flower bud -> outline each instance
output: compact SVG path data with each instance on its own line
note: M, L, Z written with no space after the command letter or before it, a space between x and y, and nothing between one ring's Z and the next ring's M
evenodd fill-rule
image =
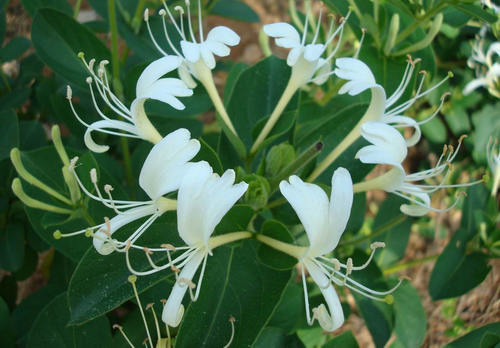
M249 185L244 197L244 201L251 206L256 209L263 208L267 203L271 191L269 183L266 178L260 176L255 174L252 174L244 177L244 181Z
M268 153L266 157L266 174L271 177L275 176L284 168L295 159L295 152L293 146L287 143L283 143L272 147Z

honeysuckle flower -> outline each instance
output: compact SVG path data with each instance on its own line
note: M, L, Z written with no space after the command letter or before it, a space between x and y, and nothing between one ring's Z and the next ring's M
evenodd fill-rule
M492 0L481 0L481 5L484 7L486 7L494 10L495 13L499 13L500 11L500 6L496 5Z
M478 35L472 47L472 54L468 61L468 66L475 70L476 78L466 84L463 90L464 95L468 95L474 90L481 87L487 88L490 94L499 98L500 98L500 63L499 59L500 55L500 42L495 42L491 44L486 52L484 50L484 38Z
M176 109L181 110L186 108L177 97L191 96L193 92L188 88L184 82L176 78L161 78L167 73L178 68L181 63L180 58L173 56L168 56L158 59L147 66L138 79L136 86L136 97L128 109L111 90L105 66L110 62L104 60L100 62L96 73L94 69L95 59L92 59L87 63L82 54L79 54L90 74L86 81L88 83L94 106L102 120L97 121L90 124L84 121L77 113L72 102L72 88L67 85L67 95L72 111L80 123L87 127L84 137L85 143L89 149L95 152L106 152L110 146L96 144L92 138L92 131L146 140L155 144L162 140L162 137L151 123L145 112L144 103L149 99L155 99L166 103ZM95 97L94 85L105 104L116 114L121 116L124 120L113 119L105 115L100 108Z
M254 143L250 151L252 153L256 153L259 148L274 127L289 102L298 89L311 82L320 85L327 81L331 73L330 62L335 55L341 43L344 26L351 12L347 14L346 18L342 18L339 26L334 32L332 19L325 43L317 43L321 24L321 12L317 24L312 42L306 45L306 39L308 31L309 12L306 16L302 38L299 33L292 25L283 22L264 25L263 30L268 36L275 38L276 45L282 47L291 49L287 58L287 64L291 66L292 70L288 83L276 106L270 116ZM327 50L329 46L338 35L339 37L337 43L331 52L324 58L321 57Z
M477 181L464 184L445 184L451 172L452 168L451 163L456 156L460 148L462 141L465 136L460 138L456 151L450 146L444 146L444 149L436 165L432 168L415 173L407 174L399 161L399 157L395 161L395 157L407 150L404 144L399 144L399 152L394 145L391 149L390 143L385 146L370 145L370 152L365 148L361 149L356 156L364 163L375 164L386 164L394 166L389 171L373 179L363 182L354 185L354 192L362 192L377 189L394 194L407 200L410 204L402 204L400 207L401 212L410 216L421 216L426 215L429 211L444 212L449 210L456 206L458 199L448 207L443 209L433 208L431 205L431 200L430 195L440 189L447 188L452 188L465 187L477 184L482 181ZM433 179L438 180L437 184L424 183L420 183ZM371 143L382 141L374 137ZM386 145L385 138L382 142Z
M163 1L164 9L159 10L159 14L162 18L163 23L164 35L168 43L169 48L181 59L181 64L177 67L180 78L185 82L188 87L193 88L197 85L193 77L201 82L207 91L222 119L229 129L236 135L236 132L232 124L216 89L211 70L215 69L216 63L215 56L224 57L230 55L230 47L238 45L240 41L240 37L231 29L225 26L216 26L209 31L205 38L203 28L201 2L198 0L198 21L199 35L198 42L191 23L190 0L185 0L188 23L188 32L185 31L183 22L184 14L184 10L181 6L177 6L173 9L179 13L180 23L177 22L165 2ZM146 9L144 13L144 19L146 23L149 34L154 45L161 54L168 56L168 54L157 42L149 24L149 11ZM172 33L168 33L165 17L168 15L180 39L179 43L181 50L177 49L178 45L174 44L172 40Z
M342 18L339 27L333 31L334 22L332 18L330 28L324 43L318 43L319 34L321 25L322 10L319 17L314 33L313 39L311 43L306 43L306 38L308 33L309 13L305 16L304 30L302 36L291 24L283 22L275 23L264 25L263 29L264 33L271 37L275 38L275 42L277 46L290 49L287 58L287 63L292 69L291 81L300 86L304 85L310 82L320 85L327 81L331 71L330 63L337 52L341 42L344 26L350 14L349 12L345 18ZM323 59L322 56L338 35L338 40L332 51Z
M340 301L333 285L344 286L356 292L374 300L385 301L387 296L394 291L397 287L385 292L374 291L355 281L349 277L352 271L364 269L372 260L374 251L380 247L384 247L383 243L373 243L371 247L373 253L364 265L357 267L353 266L352 259L348 259L347 264L342 264L338 260L327 257L337 246L348 222L353 200L353 187L351 177L348 171L343 168L338 168L333 175L330 201L326 194L319 186L303 182L298 176L290 176L289 182L283 181L279 185L281 192L292 206L304 227L309 240L309 246L299 259L299 264L301 268L307 319L310 326L316 318L323 329L330 332L340 327L344 321L344 315ZM305 273L306 270L314 281L320 288L327 305L322 304L312 310L313 314L311 318L310 312ZM340 271L345 268L345 273Z
M176 202L163 196L178 189L183 178L192 164L188 162L199 152L200 144L198 140L190 138L190 132L185 129L178 129L168 135L152 148L144 163L139 176L139 184L149 197L149 201L130 201L113 199L111 193L113 189L109 184L103 187L108 198L103 197L98 185L97 174L95 169L90 170L90 175L96 194L89 192L85 187L74 170L78 157L72 160L72 170L83 192L92 199L100 202L105 206L114 210L116 214L112 219L105 219L104 223L75 232L63 234L59 231L54 232L54 238L68 237L80 234L85 234L93 237L93 245L100 254L106 255L114 251L123 251L131 247L144 249L134 244L153 222L164 213L169 210L175 210ZM124 241L112 240L112 235L119 229L128 224L144 217L149 217Z
M497 191L500 184L500 148L498 145L498 139L490 138L486 148L486 152L488 163L490 170L493 175L493 184L491 194L493 197L496 196Z
M181 183L178 193L177 212L177 220L179 236L187 245L185 252L174 260L169 262L168 267L176 267L176 273L177 279L169 296L163 311L162 319L168 326L177 327L183 316L184 310L182 300L188 288L192 299L195 302L199 294L208 256L212 254L213 245L210 237L222 218L243 194L247 189L248 185L244 181L234 185L235 175L234 170L228 170L220 177L215 173L207 162L203 161L191 164ZM202 266L197 286L191 281L201 264ZM171 250L179 250L184 248L171 248ZM192 292L196 286L196 294ZM178 275L178 269L182 269Z
M409 57L407 65L400 84L393 94L387 97L384 87L377 83L373 74L369 67L363 61L353 58L337 58L336 63L337 67L334 72L336 76L347 81L339 90L339 94L343 94L347 93L352 96L359 94L367 89L371 89L371 99L370 104L362 119L362 123L370 121L374 121L384 123L397 128L413 128L414 132L412 136L405 140L408 147L415 145L421 139L421 133L420 126L434 118L440 111L444 103L444 95L441 101L441 103L434 113L425 120L418 122L411 118L402 114L408 109L419 99L436 89L452 76L451 74L432 87L422 92L422 88L425 80L425 72L417 89L415 96L395 107L391 108L401 97L406 90L413 76L416 63L420 60L413 60Z

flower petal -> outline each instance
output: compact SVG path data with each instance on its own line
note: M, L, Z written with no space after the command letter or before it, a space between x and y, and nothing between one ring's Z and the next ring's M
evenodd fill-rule
M315 309L316 315L320 325L326 332L331 332L341 327L344 322L344 316L341 304L338 296L333 285L332 285L330 281L322 272L316 264L308 259L304 259L303 262L314 282L319 286L329 310L326 309L324 304L322 304ZM325 289L324 284L329 284Z
M214 69L216 65L216 63L214 55L208 48L205 44L204 42L203 44L201 44L200 50L201 56L203 60L209 69Z
M186 129L181 128L167 135L157 144L152 148L143 165L139 178L139 184L144 191L153 199L157 198L178 189L182 179L189 167L187 162L191 160L198 152L200 148L200 144L198 140L194 139L190 139L190 132Z
M192 63L196 63L200 57L200 48L199 44L190 42L191 41L182 40L181 43L181 47L183 54L185 58L186 59Z
M393 127L381 122L365 122L361 127L361 136L374 145L377 150L385 155L388 155L393 159L388 162L366 162L362 160L363 163L385 163L393 165L395 163L401 163L406 158L407 152L407 148L405 140L401 134Z
M374 76L370 69L366 64L359 60L354 58L337 58L336 63L337 67L334 72L337 77L351 82L341 89L342 94L347 92L351 95L357 95L365 90L373 87L377 84Z
M324 51L325 50L325 46L321 44L309 44L305 46L304 54L304 58L309 61L314 61L318 60Z
M296 64L300 57L303 51L303 47L301 46L299 46L291 49L287 57L287 63L289 66L293 66Z
M206 40L203 44L206 48L214 54L220 57L225 57L229 55L230 53L230 48L228 47L224 44L219 42L214 41L210 41Z
M119 229L133 221L137 220L146 216L149 216L155 213L156 209L154 204L148 204L146 205L137 207L129 209L124 213L111 218L109 222L110 230L108 231L111 235ZM107 255L113 252L114 248L105 241L107 239L108 235L105 233L103 227L94 234L93 240L93 244L97 252L103 255Z
M138 130L134 125L127 122L116 120L99 120L89 125L89 126L84 135L84 141L87 147L92 151L97 153L101 153L106 152L110 147L106 145L100 145L96 143L93 139L91 135L92 131L102 131L108 130L113 133L119 134L122 136L128 136L130 135L135 136L138 134Z
M263 30L265 34L271 37L277 38L281 39L282 38L287 40L276 40L276 44L281 47L288 48L292 48L296 47L301 46L300 36L296 29L291 25L287 23L279 22L281 23L275 23L264 25Z
M175 56L167 56L152 62L144 69L139 78L136 85L136 97L139 98L147 91L150 86L164 75L178 68L182 61L179 57Z
M226 45L233 46L238 45L240 41L239 35L231 29L225 26L217 26L210 30L207 36L207 41L211 41L218 42L222 43Z
M184 63L179 66L178 70L178 74L181 80L185 83L188 88L192 89L196 88L197 84L186 65L186 63Z
M325 240L325 253L335 249L347 225L350 216L353 200L353 185L350 173L345 168L339 167L334 173L332 177L332 186L329 209L329 224L331 227L328 240Z
M198 251L185 265L179 275L178 279L174 285L165 305L162 314L162 319L169 327L177 327L182 319L184 312L184 308L182 304L182 301L188 288L187 284L179 282L179 279L186 279L191 281L205 256L205 251Z
M308 237L310 246L308 254L312 256L320 256L316 251L321 250L322 236L328 235L329 231L328 220L328 210L329 204L327 195L319 186L309 183L305 183L297 176L291 176L288 182L284 180L280 182L280 190L283 195L292 206L304 227Z

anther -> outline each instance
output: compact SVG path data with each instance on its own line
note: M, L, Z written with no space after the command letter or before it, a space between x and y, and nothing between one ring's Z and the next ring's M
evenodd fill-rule
M153 253L149 248L145 247L143 249L146 254L150 255L154 254Z
M386 295L384 299L385 302L390 305L394 303L394 299L393 295L389 294L390 295Z
M142 345L146 345L146 344L149 340L147 337L143 340Z
M339 260L335 258L334 257L331 261L335 270L338 271L341 269L341 265Z
M88 84L92 84L93 78L92 80L92 76L91 78L90 76L86 78L86 83Z
M97 182L97 173L95 168L92 168L90 171L90 177L93 184L96 184Z
M348 258L346 265L346 276L352 273L353 267L353 262L352 258Z
M104 191L109 194L109 193L113 191L114 189L111 185L107 184L105 185L104 186Z
M91 229L87 229L85 232L85 236L88 237L88 238L93 236L94 235L92 230Z
M145 21L147 22L149 18L149 9L145 9L144 14L144 21Z
M169 244L161 244L161 247L171 251L175 251L176 249L173 245Z
M83 59L85 55L84 52L81 51L77 54L78 58Z
M145 308L147 310L151 309L153 307L154 303L148 303Z
M89 68L89 70L93 70L96 59L94 58L92 58L89 62L88 64Z
M165 299L160 299L160 301L164 306L166 304L167 300Z
M373 242L370 246L371 249L374 250L378 248L383 248L385 247L385 243L383 242Z
M61 231L57 230L53 233L53 238L57 240L61 239L62 238L62 234Z
M458 141L460 144L463 140L464 139L468 137L465 133L464 135L461 135Z
M69 100L73 99L72 98L72 90L70 86L68 85L67 84L66 98Z
M135 284L135 283L137 280L137 276L135 275L130 275L128 278L128 282L132 283L130 284Z
M184 15L184 9L180 6L176 6L175 5L174 10L179 12L181 16Z
M170 268L173 272L177 274L178 273L181 271L179 268L174 265L173 264Z
M132 241L128 240L125 247L125 251L126 251L130 250L131 246L131 242Z
M74 170L74 169L79 158L80 157L76 156L74 157L70 160L70 164L68 169L73 170Z
M117 329L122 329L122 327L121 326L117 324L113 324L112 328L116 330Z
M163 9L162 9L157 13L161 16L165 16L166 15L166 11Z
M187 285L190 289L194 289L196 286L197 285L190 280L186 278L179 278L178 282L181 284L183 284Z
M454 76L453 72L449 71L448 73L448 77L450 78L453 78Z

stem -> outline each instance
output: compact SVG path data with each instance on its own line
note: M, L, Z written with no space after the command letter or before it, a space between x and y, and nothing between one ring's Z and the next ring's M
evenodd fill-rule
M138 33L141 27L142 21L142 17L146 3L146 0L139 0L137 7L131 22L131 25L133 29L136 34Z
M217 236L210 238L209 243L210 249L214 249L225 244L226 244L239 240L250 238L252 237L252 233L247 231L241 231L237 232L234 232Z
M357 140L360 135L361 126L364 121L364 116L358 123L344 139L337 146L327 157L322 160L307 179L308 182L312 182L322 174L342 153L351 145Z
M255 154L261 144L266 138L269 134L274 126L277 122L280 116L299 87L292 75L286 88L269 118L264 127L257 138L250 151L250 154Z
M283 242L261 234L257 234L256 237L257 240L277 250L287 254L293 257L298 259L302 258L307 251L309 247L303 247Z
M275 207L277 207L281 205L286 203L288 201L284 198L280 198L276 200L269 203L266 207L267 209L271 209Z
M316 142L307 149L301 154L293 161L279 172L275 177L270 180L271 192L273 192L280 182L285 179L299 171L299 170L305 166L312 160L318 156L322 149L323 145L321 142Z
M432 261L438 258L440 254L436 254L436 255L427 256L420 259L413 260L409 262L403 264L395 265L391 267L384 269L383 272L384 275L389 275L405 269L430 261Z
M196 71L198 76L198 80L202 83L206 90L216 110L219 114L225 124L234 135L237 136L237 133L225 108L221 98L218 92L214 82L213 77L211 70L207 67L201 58L193 65Z
M375 230L369 235L339 243L339 246L346 246L359 244L380 235L389 230L395 227L401 223L406 220L407 216L405 215L400 215L381 226Z
M446 2L440 2L421 17L416 19L414 22L399 34L396 40L396 45L405 39L415 31L421 24L425 22L431 18L445 7L447 6Z
M76 0L76 2L74 6L73 15L73 16L76 20L78 16L80 11L82 0Z

